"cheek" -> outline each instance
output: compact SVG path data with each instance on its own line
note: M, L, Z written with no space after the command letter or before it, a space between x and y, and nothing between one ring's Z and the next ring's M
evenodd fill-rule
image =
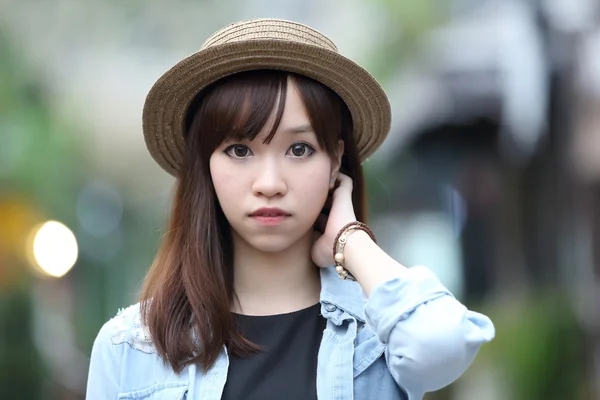
M225 163L219 161L219 157L212 156L210 163L210 169L213 185L219 202L224 210L230 208L235 202L231 201L239 195L235 190L239 191L240 186L237 181L239 178L234 172L228 169Z
M321 168L311 172L303 174L298 176L294 189L300 199L300 201L312 210L318 210L317 215L320 211L327 197L329 190L329 183L330 175L329 170L325 168Z

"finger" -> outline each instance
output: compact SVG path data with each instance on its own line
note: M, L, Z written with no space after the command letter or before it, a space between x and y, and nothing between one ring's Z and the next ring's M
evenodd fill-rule
M341 190L346 190L350 193L352 192L353 188L353 183L352 179L348 176L342 173L341 172L338 176L338 182L339 184L336 190L343 189Z

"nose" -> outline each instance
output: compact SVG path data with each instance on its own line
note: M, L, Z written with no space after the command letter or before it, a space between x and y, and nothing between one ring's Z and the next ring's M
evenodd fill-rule
M288 188L283 169L279 166L275 160L271 159L267 159L258 166L258 170L252 188L254 194L258 196L263 195L261 196L271 197L279 195L284 195L287 191Z

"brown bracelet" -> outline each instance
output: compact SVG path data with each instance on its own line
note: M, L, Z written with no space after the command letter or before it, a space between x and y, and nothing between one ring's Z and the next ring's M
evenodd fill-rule
M334 241L333 250L334 259L336 266L336 271L341 279L348 280L354 280L356 279L343 267L344 257L343 251L347 240L347 233L357 230L361 230L367 233L372 240L376 243L376 239L372 231L366 224L358 221L354 221L345 225L338 233Z

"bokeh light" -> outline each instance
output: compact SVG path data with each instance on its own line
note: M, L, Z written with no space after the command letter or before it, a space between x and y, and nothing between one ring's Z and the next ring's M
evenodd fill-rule
M34 235L33 244L33 253L34 259L37 265L46 275L58 278L64 276L74 265L77 259L78 253L78 248L77 241L72 231L62 223L55 221L48 221L39 227Z

